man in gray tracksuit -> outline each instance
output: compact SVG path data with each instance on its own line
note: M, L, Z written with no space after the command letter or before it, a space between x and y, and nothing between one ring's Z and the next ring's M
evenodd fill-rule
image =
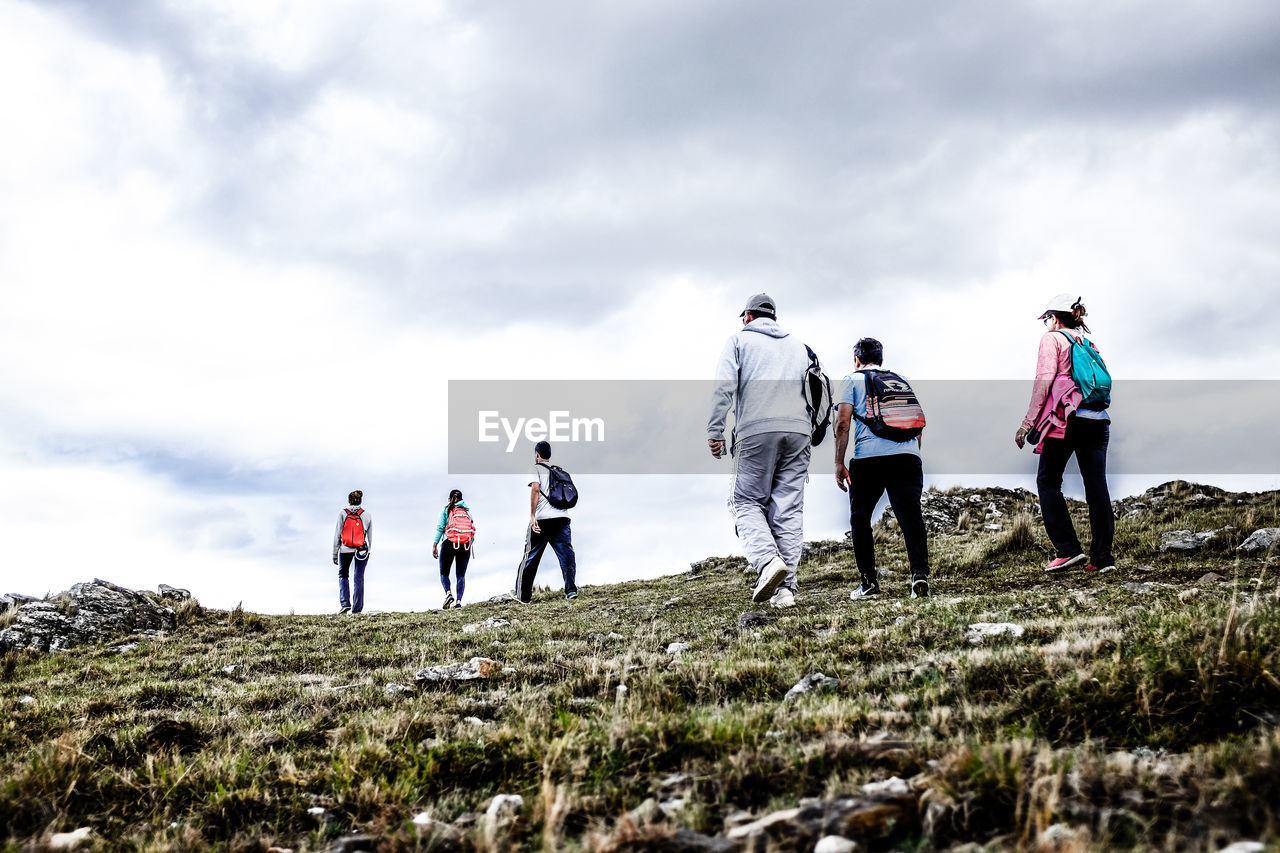
M777 325L775 302L765 293L752 296L742 313L744 327L727 341L716 369L716 383L707 430L711 454L719 459L725 451L725 425L730 406L734 408L734 426L728 449L734 460L732 503L737 533L744 545L748 561L757 574L752 600L760 602L770 599L774 606L791 606L797 586L796 570L802 551L804 489L810 460L812 426L801 389L809 362L807 346Z

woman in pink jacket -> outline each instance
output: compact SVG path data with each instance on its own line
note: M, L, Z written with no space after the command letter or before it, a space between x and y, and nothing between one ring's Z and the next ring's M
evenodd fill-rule
M1018 447L1023 448L1029 435L1038 442L1035 452L1040 454L1037 485L1044 524L1057 556L1045 566L1046 572L1058 572L1084 565L1087 572L1113 568L1114 517L1106 476L1106 462L1109 439L1110 417L1104 409L1081 408L1081 395L1072 378L1072 342L1067 336L1094 346L1086 334L1090 332L1083 318L1088 314L1079 297L1061 294L1053 298L1040 318L1048 328L1040 342L1036 376L1028 412L1014 438ZM1092 536L1089 558L1084 554L1061 490L1065 466L1074 453L1083 480Z

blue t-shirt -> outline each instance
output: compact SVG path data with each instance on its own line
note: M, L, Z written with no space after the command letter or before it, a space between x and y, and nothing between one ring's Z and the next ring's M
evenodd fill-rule
M864 423L853 417L853 458L860 459L902 454L920 455L918 438L902 442L897 442L876 436ZM856 415L866 416L866 399L865 374L861 372L853 372L842 379L836 400L836 404L851 404Z

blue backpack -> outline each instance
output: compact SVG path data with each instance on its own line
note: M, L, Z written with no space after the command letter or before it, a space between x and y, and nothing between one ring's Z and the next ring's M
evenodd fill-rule
M1081 408L1095 410L1106 410L1110 405L1112 378L1101 356L1094 345L1083 338L1078 339L1064 331L1061 332L1071 343L1072 378L1083 396Z
M548 487L544 496L552 507L561 510L567 510L573 508L578 500L578 492L568 472L558 466L545 463L537 463L548 469Z

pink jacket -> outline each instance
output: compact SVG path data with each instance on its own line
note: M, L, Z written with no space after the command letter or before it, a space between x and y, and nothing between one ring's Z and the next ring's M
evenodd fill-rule
M1038 354L1036 374L1029 407L1022 424L1025 429L1040 429L1041 440L1035 450L1036 454L1042 452L1044 438L1065 438L1067 417L1079 407L1083 399L1071 375L1071 345L1064 335L1055 330L1042 335ZM1078 339L1083 336L1075 330L1066 330Z

